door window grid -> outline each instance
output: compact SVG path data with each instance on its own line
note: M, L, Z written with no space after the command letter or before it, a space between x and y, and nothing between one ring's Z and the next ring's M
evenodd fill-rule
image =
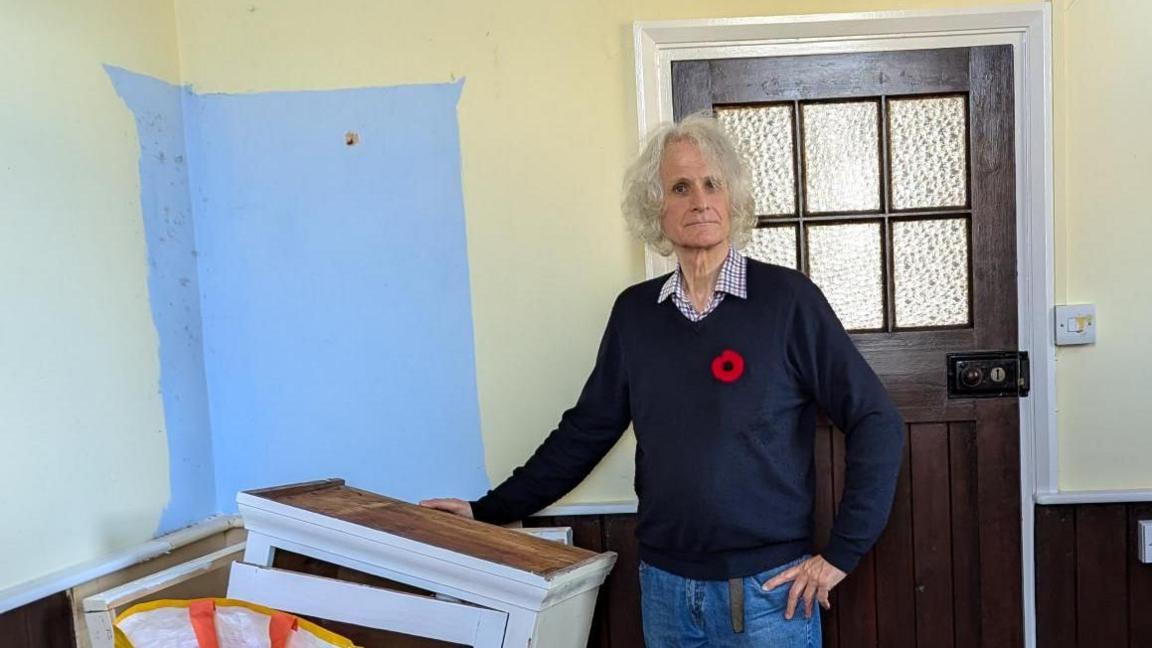
M791 167L794 210L791 214L761 214L759 226L747 251L750 257L802 270L823 289L847 329L856 333L971 328L972 322L971 267L971 221L968 103L967 93L950 93L725 105L714 106L722 127L755 122L750 116L757 111L773 110L777 141L783 114L792 125L791 161L777 155L775 164ZM875 149L861 149L857 141L857 164L871 165L874 158L879 169L875 200L870 203L839 201L839 211L819 211L809 208L809 168L805 119L810 127L843 105L847 115L825 121L856 124L858 138L864 105L876 106ZM859 233L865 230L841 227L851 223L872 224L879 238L879 266L875 262L874 248L868 247L867 259L813 259L813 254L843 255L844 246L823 246L831 227ZM750 163L763 165L769 157L748 151L757 136L745 132L736 137L738 148ZM783 169L762 169L753 172L754 179L789 177ZM906 190L900 185L905 182L920 183L921 189ZM813 250L808 238L815 232L821 239ZM913 252L914 240L922 241L926 249ZM914 132L908 128L934 129L940 132ZM825 143L833 140L825 134L815 139ZM880 300L863 295L874 295L878 284ZM897 237L905 243L895 250Z

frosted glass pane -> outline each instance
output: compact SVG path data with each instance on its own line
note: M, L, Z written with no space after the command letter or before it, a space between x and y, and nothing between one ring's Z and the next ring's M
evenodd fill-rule
M798 267L797 260L797 234L795 226L780 226L774 227L757 228L753 232L753 237L743 251L746 256L761 261L795 269Z
M939 219L939 220L893 221L892 230L896 327L963 326L969 324L969 288L968 227L965 219Z
M965 206L967 184L966 161L966 129L965 98L961 96L892 100L889 104L891 177L892 207L898 209L953 207Z
M850 330L879 329L884 327L883 279L880 224L875 222L828 225L810 225L807 229L810 277L821 289L844 326Z
M766 215L794 214L796 210L795 181L793 153L793 115L791 106L778 105L760 107L718 108L716 114L718 121L729 135L744 158L750 172L757 214Z
M806 209L808 213L880 210L880 182L878 116L878 103L870 102L802 104L806 181Z

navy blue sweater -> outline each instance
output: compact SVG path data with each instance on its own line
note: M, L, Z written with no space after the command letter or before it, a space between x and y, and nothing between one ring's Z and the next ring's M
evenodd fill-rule
M635 488L639 502L637 534L641 559L661 569L694 579L725 579L755 574L815 550L844 572L850 572L885 527L902 456L903 422L877 377L856 349L818 288L801 273L748 259L747 300L729 295L711 315L693 324L668 300L656 303L665 276L630 287L617 297L591 374L578 401L528 461L508 479L472 505L475 518L498 524L521 519L554 502L576 486L611 448L631 421L637 437ZM818 408L845 434L845 488L827 547L810 546L814 492L813 457L814 429ZM712 361L728 349L744 358L744 371L734 382L723 382L714 375Z

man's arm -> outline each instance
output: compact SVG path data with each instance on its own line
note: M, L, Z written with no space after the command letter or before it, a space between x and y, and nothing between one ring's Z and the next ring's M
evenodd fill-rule
M631 417L627 379L623 361L622 346L616 327L616 308L614 308L600 345L594 369L589 377L575 406L564 413L558 426L524 465L516 469L510 477L479 500L471 502L471 512L476 519L496 524L503 524L522 519L554 502L578 485L613 446L630 423Z
M903 420L879 379L854 345L823 295L814 284L805 281L798 291L789 352L794 368L822 410L845 435L845 484L829 542L822 555L833 565L846 573L851 572L881 534L887 522L903 455L904 427Z
M799 602L803 598L806 618L811 616L814 600L829 608L829 592L853 569L878 538L887 523L903 453L904 425L902 418L877 377L858 351L824 297L815 285L805 279L799 287L789 334L789 360L795 373L821 408L845 435L845 485L829 542L822 553L782 573L763 585L767 591L792 581L785 617L791 619Z

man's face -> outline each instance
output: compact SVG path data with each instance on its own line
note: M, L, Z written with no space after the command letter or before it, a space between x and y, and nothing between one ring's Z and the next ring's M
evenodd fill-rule
M708 162L695 143L688 141L672 142L665 147L660 170L660 177L664 200L661 222L664 235L677 250L690 250L709 249L722 244L727 249L730 236L729 193L716 168Z

